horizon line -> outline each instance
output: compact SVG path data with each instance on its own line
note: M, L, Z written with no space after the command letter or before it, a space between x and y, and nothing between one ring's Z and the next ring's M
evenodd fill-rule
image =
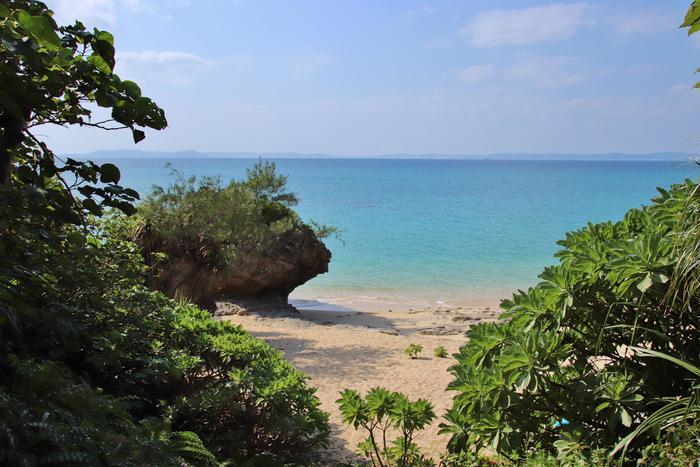
M662 161L697 161L700 156L686 152L662 151L646 153L633 153L617 152L597 153L519 152L511 152L480 154L448 153L393 153L369 155L364 154L346 155L339 155L324 153L281 152L255 152L237 151L233 152L219 151L203 152L191 149L178 150L106 149L80 153L63 153L62 156L85 157L147 157L160 158L171 156L181 157L187 155L205 158L253 158L274 157L290 159L380 159L429 160L585 160L602 160L606 158L610 160L633 160L637 157L639 161L649 160Z

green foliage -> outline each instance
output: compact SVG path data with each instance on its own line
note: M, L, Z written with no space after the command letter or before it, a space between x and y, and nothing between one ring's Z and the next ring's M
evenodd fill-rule
M564 457L558 457L542 451L528 451L524 456L511 459L501 456L487 455L481 452L467 451L456 453L450 453L442 456L440 465L446 467L558 467L562 466L573 467L608 467L607 453L601 450L595 450L589 453L571 453Z
M141 95L137 85L112 75L114 52L111 35L100 30L87 31L81 24L58 28L46 7L40 2L10 1L0 3L0 77L3 83L0 93L0 157L7 167L0 182L0 465L207 465L257 463L271 465L305 461L328 438L327 418L303 375L288 364L279 352L239 328L217 320L191 304L178 303L142 285L147 270L139 247L117 234L126 224L98 219L105 207L132 213L138 193L118 185L120 176L117 166L68 160L58 165L48 147L30 132L40 124L105 126L116 124L131 129L135 140L144 138L139 127L164 128L163 110ZM87 102L111 109L113 122L91 122Z
M333 227L304 223L292 208L297 202L296 196L286 190L287 176L277 174L274 162L260 161L247 171L247 179L230 181L225 187L219 177L187 178L175 171L175 182L167 187L157 187L143 202L127 236L136 240L143 248L146 259L152 267L149 272L150 284L172 296L182 295L200 304L219 291L207 281L213 273L235 273L240 261L252 256L259 256L278 247L281 240L297 234L320 238L337 232ZM196 266L184 282L180 276L179 261L183 259ZM178 276L175 285L169 282L172 275Z
M697 224L688 221L688 212L698 212L697 185L689 181L661 191L651 206L630 210L621 222L597 224L567 234L557 255L561 264L546 268L538 285L502 303L505 312L500 323L483 323L470 328L468 343L461 348L452 371L455 378L449 389L457 392L441 432L450 434L449 451L456 453L488 448L510 458L522 458L531 450L564 458L585 458L600 449L610 452L619 443L629 448L627 458L639 458L643 446L651 444L669 424L697 418L697 375L688 369L697 367L700 349L697 295L685 293L697 279L696 270L680 267L689 242L689 231L697 232Z
M620 451L623 458L634 440L649 432L657 433L663 429L667 429L675 425L685 424L687 420L699 420L700 410L700 368L688 362L662 352L639 347L630 347L631 350L642 357L660 358L688 371L692 374L694 380L690 394L684 397L675 397L665 398L665 404L647 417L629 434L618 443L611 454L615 455ZM700 455L700 449L695 453Z
M3 85L0 89L0 183L7 183L13 159L20 164L18 175L36 187L35 196L41 197L68 220L78 223L77 215L81 210L98 215L105 205L131 212L135 193L118 185L119 171L111 164L98 165L67 160L59 168L54 161L58 158L33 133L35 127L48 124L65 126L72 125L87 126L113 130L129 129L136 143L146 137L142 128L164 129L167 124L163 110L147 97L143 96L135 83L121 80L113 71L115 60L114 39L110 33L96 29L89 30L81 23L59 27L44 4L36 1L10 0L0 5L0 70ZM65 190L56 190L58 175L65 184L74 180L84 182L79 189L83 199L78 201L67 195ZM100 121L92 119L95 105L108 110L110 114ZM73 206L77 202L80 208L77 214Z
M690 5L686 14L683 22L680 27L688 29L688 36L692 35L700 30L700 6L696 0L693 0ZM693 86L696 88L700 88L700 81ZM700 72L699 68L696 72Z
M448 357L448 353L445 347L443 346L439 346L434 349L434 355L438 358L446 358Z
M28 424L8 428L12 439L30 439L14 450L28 456L57 452L78 453L88 459L107 456L116 464L128 465L131 459L161 458L153 464L178 463L180 458L199 456L197 466L205 456L238 462L263 456L286 461L303 459L324 443L328 433L325 414L320 411L313 390L307 387L304 376L289 365L277 351L237 327L213 319L210 314L191 305L181 305L141 286L144 267L137 245L97 233L87 235L69 226L48 227L44 219L27 216L24 210L2 204L0 227L4 254L0 264L2 289L0 388L4 397L1 410L27 412L30 421L45 421L48 435L75 441L37 445ZM154 432L151 425L142 426L145 419L156 419L173 431ZM108 452L114 438L122 437L123 452ZM28 273L8 275L19 264ZM98 405L94 409L80 400L89 400ZM143 439L153 439L153 443L141 446ZM98 233L104 229L86 226ZM15 183L13 189L23 189Z
M369 437L358 445L360 452L371 460L372 465L382 467L427 466L434 465L431 461L423 456L413 441L417 432L429 425L435 417L432 404L423 398L411 402L404 394L378 387L370 390L364 398L355 390L344 390L337 401L345 424L353 426L356 430L363 427ZM387 437L393 428L399 435L389 443Z
M419 354L423 351L423 346L419 344L413 343L411 343L404 351L404 353L410 357L412 359L417 359Z
M187 178L175 171L176 181L166 188L157 186L139 207L138 218L146 229L161 241L163 250L174 258L186 254L195 255L200 262L214 269L226 270L243 253L264 251L275 239L289 231L305 227L291 207L296 203L295 195L285 192L286 177L275 173L275 163L259 162L248 173L248 178L241 181L233 181L224 187L219 177Z
M698 461L698 454L700 451L700 424L697 420L691 425L685 423L669 428L664 437L644 448L641 459L638 464L641 466L655 467L688 466L697 465Z

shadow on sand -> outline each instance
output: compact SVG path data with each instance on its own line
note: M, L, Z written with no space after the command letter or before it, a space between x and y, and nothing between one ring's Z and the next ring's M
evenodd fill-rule
M394 330L393 322L381 316L377 313L366 311L361 312L355 309L316 300L300 300L290 300L290 304L296 307L300 312L298 318L302 320L322 325L343 325L367 328L372 328L386 330Z

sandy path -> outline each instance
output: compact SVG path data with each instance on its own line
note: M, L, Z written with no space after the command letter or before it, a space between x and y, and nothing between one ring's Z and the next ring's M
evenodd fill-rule
M308 376L311 385L318 387L318 395L323 410L329 413L332 432L332 445L327 455L327 462L355 459L355 446L365 435L343 425L336 403L340 391L346 388L356 389L363 393L376 385L403 392L411 398L426 398L432 402L438 417L431 427L420 434L416 441L426 453L435 456L444 451L448 437L438 435L438 426L445 411L451 404L452 395L445 390L452 378L447 368L455 363L453 358L438 358L433 355L433 349L442 344L450 354L455 353L464 341L464 331L475 321L494 319L496 312L491 309L465 307L453 309L416 310L397 312L372 312L303 310L296 318L288 315L269 316L254 314L243 316L236 315L223 318L242 326L256 336L267 341L274 347L282 350L289 361ZM420 359L412 360L404 354L404 349L412 342L425 347ZM420 333L442 333L448 335L425 335Z

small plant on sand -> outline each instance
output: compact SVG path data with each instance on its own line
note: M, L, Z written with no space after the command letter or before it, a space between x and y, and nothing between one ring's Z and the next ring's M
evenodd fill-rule
M383 388L377 387L370 390L364 399L357 391L347 389L341 393L341 397L337 401L345 424L352 425L356 430L362 428L367 431L368 437L357 446L360 452L369 458L374 467L434 466L433 462L422 455L414 441L417 432L428 426L435 417L432 404L424 399L410 400L402 393L389 391ZM388 430L398 432L399 436L387 443Z
M443 346L439 346L434 349L434 353L435 357L440 358L446 358L448 357L448 353L445 347Z
M412 359L417 359L419 354L423 351L423 346L419 344L411 343L404 351L404 353L410 357Z

